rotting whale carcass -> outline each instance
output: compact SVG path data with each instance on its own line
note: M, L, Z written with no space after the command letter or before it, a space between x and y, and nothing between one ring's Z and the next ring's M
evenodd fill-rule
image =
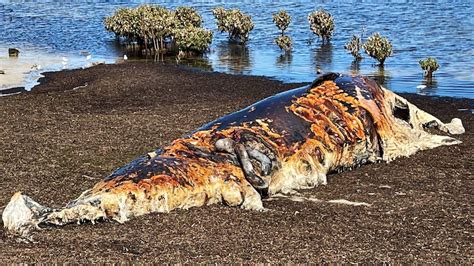
M5 229L15 234L25 236L33 229L50 225L62 225L74 222L108 220L124 222L133 217L156 212L168 212L178 208L184 209L217 203L255 210L263 210L262 197L271 197L277 193L285 193L326 183L326 175L336 171L341 171L369 163L392 160L401 156L409 156L417 151L461 142L447 135L464 133L461 121L455 117L450 123L444 123L366 77L330 73L321 76L308 86L287 91L262 100L242 110L225 116L204 126L164 147L140 157L114 172L62 208L50 208L41 205L22 193L16 193L5 208L2 217ZM431 134L427 128L435 128L448 134L442 135Z

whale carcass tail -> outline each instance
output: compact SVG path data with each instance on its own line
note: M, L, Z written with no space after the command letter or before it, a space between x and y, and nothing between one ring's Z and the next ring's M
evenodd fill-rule
M6 206L3 212L2 217L4 227L8 233L24 237L28 237L31 231L41 227L41 225L62 225L76 222L89 221L93 222L100 219L106 218L106 214L104 210L92 204L76 204L60 209L55 209L44 206L34 200L28 196L21 193L22 192L17 192L12 197L10 201Z

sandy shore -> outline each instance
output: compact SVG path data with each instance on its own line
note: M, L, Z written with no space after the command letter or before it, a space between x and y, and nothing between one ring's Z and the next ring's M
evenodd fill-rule
M60 229L47 229L34 234L35 243L22 243L10 238L0 229L0 262L24 262L164 262L373 262L472 263L472 210L474 139L474 115L457 109L474 109L474 100L403 95L409 100L445 121L457 116L463 120L467 133L461 136L462 144L421 152L410 158L403 158L389 164L368 165L354 171L330 176L328 185L304 191L304 195L324 200L345 199L371 203L370 207L358 207L312 202L295 202L283 199L265 202L268 212L260 213L217 205L163 214L146 215L123 224L107 222L96 225L70 225ZM161 65L127 63L118 65L103 65L85 69L47 73L41 84L30 93L0 98L0 119L2 126L0 133L0 212L15 191L22 191L46 205L59 207L93 185L116 168L146 152L163 145L205 123L275 93L296 87L301 84L285 84L263 78L201 72Z

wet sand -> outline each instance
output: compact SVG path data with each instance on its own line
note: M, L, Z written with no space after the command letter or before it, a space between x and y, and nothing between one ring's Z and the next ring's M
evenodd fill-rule
M86 68L102 62L112 62L112 60L105 60L104 58L92 56L89 58L85 57L89 55L87 51L81 51L76 54L55 54L49 53L43 49L37 48L21 48L18 57L10 57L8 54L8 48L0 46L0 71L4 71L0 76L0 96L31 90L31 88L38 84L37 80L41 77L42 72L54 71L68 69Z
M432 98L406 94L406 98L445 121L457 116L462 119L467 133L458 137L464 142L460 145L440 148L421 152L409 158L401 158L389 164L367 165L353 171L329 176L328 185L302 191L303 195L325 200L341 199L368 202L371 207L338 205L321 202L297 202L281 199L264 202L269 211L262 213L242 210L218 205L143 216L122 224L111 222L47 229L34 233L35 243L24 243L8 238L0 228L0 261L4 263L19 262L162 262L294 262L438 262L473 263L472 207L474 142L474 115L457 109L474 109L474 99ZM144 153L163 145L207 122L278 92L296 87L302 84L285 84L263 78L202 72L161 65L127 63L116 65L102 65L86 69L47 73L41 84L30 93L0 98L0 119L2 126L0 133L0 212L15 191L23 191L42 204L59 207L93 185L116 168Z

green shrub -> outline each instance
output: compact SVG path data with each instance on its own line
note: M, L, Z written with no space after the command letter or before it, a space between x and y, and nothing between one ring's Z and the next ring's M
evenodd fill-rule
M291 22L291 17L285 10L281 10L277 13L275 13L272 15L273 21L278 28L281 32L281 35L284 35L285 30L286 30Z
M429 57L425 59L419 61L420 66L425 73L425 77L431 78L434 72L438 70L439 69L439 65L436 59L431 57Z
M292 45L292 41L291 37L290 37L286 35L281 35L275 38L275 42L280 48L281 49L287 52L291 51Z
M150 41L156 51L161 51L165 48L164 43L166 39L171 37L172 33L172 29L176 26L176 21L173 12L163 7L156 5L142 5L137 8L137 13L139 17L139 23L140 35L144 40L145 47Z
M347 43L345 44L344 48L354 56L356 60L358 60L362 59L362 57L360 53L360 51L362 47L361 41L359 36L355 35L353 35L351 40Z
M181 28L193 27L197 27L198 28L202 26L203 21L201 16L197 11L197 10L191 7L183 6L182 7L178 7L175 12L175 17L177 21L177 26Z
M175 12L176 29L174 29L172 34L175 47L179 50L179 57L183 54L201 54L207 51L212 41L213 36L212 31L201 28L203 21L201 15L193 8L184 6L182 7L178 7Z
M230 40L239 42L244 43L248 41L250 31L254 29L254 25L250 16L243 13L237 9L233 9L227 10L221 7L212 9L213 14L217 21L218 30L222 32L228 32Z
M334 30L334 19L332 15L328 12L322 8L318 10L313 12L308 15L308 19L312 32L318 36L324 41L322 42L329 41L332 36L332 34Z
M384 65L385 60L392 55L392 45L389 40L385 37L382 36L378 33L374 33L373 35L369 37L365 43L364 42L363 47L366 53L373 58L379 61L380 65Z
M279 12L272 15L273 21L279 30L281 31L280 36L276 37L274 41L280 48L280 49L285 51L286 52L290 52L292 47L292 38L284 34L286 30L291 22L291 16L284 10L280 10Z
M135 9L127 8L120 8L111 16L105 18L104 22L106 30L115 33L116 36L125 38L130 41L135 40L139 37L138 17Z
M124 38L127 41L136 41L146 49L153 47L153 51L162 53L170 50L175 51L201 53L205 52L212 40L212 32L201 28L202 23L202 19L198 12L193 8L189 7L178 7L175 11L167 9L158 5L154 5L144 4L134 9L126 8L120 8L111 16L105 18L104 22L105 28L109 31L114 32L116 36Z
M174 40L179 51L201 53L205 52L209 47L212 41L212 31L201 28L195 27L186 27L188 28L174 29L173 34Z

